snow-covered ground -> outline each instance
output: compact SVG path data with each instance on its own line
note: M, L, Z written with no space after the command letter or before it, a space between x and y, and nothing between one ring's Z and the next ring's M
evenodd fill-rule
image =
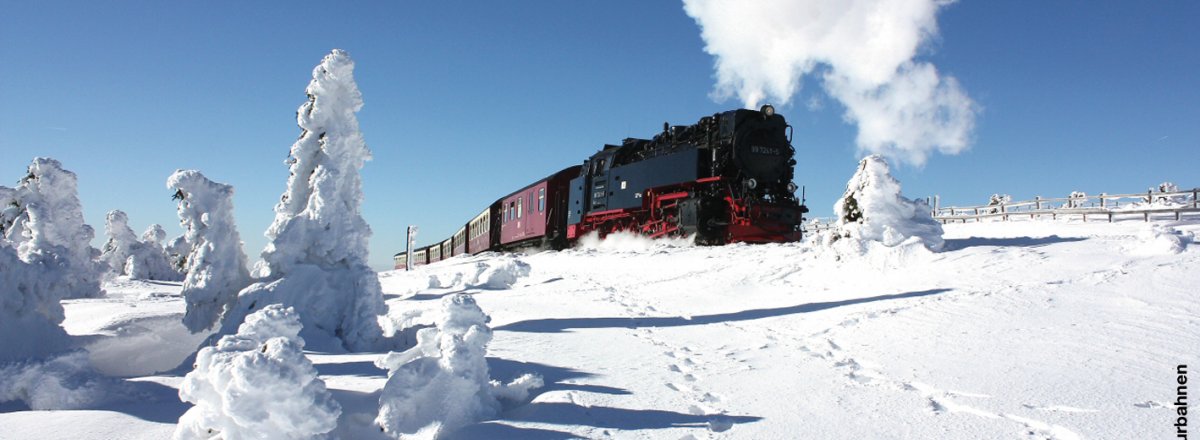
M922 247L881 248L859 255L808 244L708 247L614 239L579 249L522 256L496 255L461 257L413 271L379 274L393 326L433 322L442 297L459 292L471 293L495 331L486 356L492 379L507 382L526 373L540 374L546 383L525 404L508 404L496 419L463 427L452 438L514 438L1172 438L1177 364L1200 368L1200 248L1181 235L1200 232L1200 222L1158 222L1182 234L1136 222L1016 221L946 225L944 250L933 254ZM162 374L187 358L207 334L191 335L181 322L185 308L178 283L117 280L105 284L106 298L64 300L67 332L91 337L91 364L103 373L128 377L117 387L123 394L97 410L31 411L19 403L0 404L0 439L169 439L180 416L191 406L179 400L178 387L191 365ZM385 438L374 423L387 373L374 364L384 353L306 352L342 411L334 436L345 439Z

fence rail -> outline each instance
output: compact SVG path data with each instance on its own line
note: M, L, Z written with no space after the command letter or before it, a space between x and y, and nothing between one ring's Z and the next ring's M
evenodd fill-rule
M978 221L987 218L999 218L1006 221L1015 216L1028 216L1032 219L1044 216L1055 218L1062 216L1080 216L1086 222L1089 216L1106 218L1111 223L1115 217L1137 215L1142 216L1145 222L1156 216L1172 215L1176 221L1186 214L1200 214L1200 187L1184 191L1159 192L1149 191L1144 193L1084 195L1061 198L1044 198L1038 197L1033 200L1001 204L959 207L935 207L932 213L934 218L944 223L973 220Z

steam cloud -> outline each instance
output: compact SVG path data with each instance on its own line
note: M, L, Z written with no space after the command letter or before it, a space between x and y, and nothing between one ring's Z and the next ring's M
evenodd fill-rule
M785 105L798 93L805 75L819 74L825 91L845 106L844 120L858 125L857 144L861 152L878 153L920 166L932 151L955 155L969 147L978 108L953 77L941 76L932 64L912 60L924 42L937 35L936 12L954 0L683 0L685 12L696 20L701 29L706 51L715 57L716 81L713 98L720 101L736 96L750 109L769 99Z

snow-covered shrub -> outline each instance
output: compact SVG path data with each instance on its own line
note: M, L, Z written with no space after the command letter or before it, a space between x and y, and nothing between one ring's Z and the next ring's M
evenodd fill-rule
M290 172L286 191L275 208L276 217L266 233L269 240L256 271L261 280L240 292L237 313L244 314L269 304L280 303L296 308L304 324L304 337L311 342L320 337L337 337L344 347L353 350L377 348L382 338L382 330L377 320L386 310L377 274L368 265L368 240L372 232L360 213L363 197L359 171L371 156L360 132L355 114L362 107L362 98L353 78L354 63L343 50L333 50L313 71L313 78L306 90L309 98L298 110L297 119L302 135L291 147L289 160ZM235 314L225 325L235 325L239 319Z
M42 294L64 298L82 298L97 297L103 294L100 285L101 265L94 261L96 250L90 246L95 230L85 224L77 192L77 178L75 174L62 168L61 163L50 158L36 158L29 167L27 176L20 180L17 188L0 191L6 202L0 217L4 223L3 238L9 246L15 247L20 260L27 263L54 266L57 278L54 286L59 292Z
M1184 251L1190 243L1195 241L1194 233L1177 230L1171 227L1155 224L1150 224L1139 232L1133 243L1126 247L1131 254L1145 256L1178 254Z
M106 401L122 397L124 393L116 381L102 377L91 368L86 351L75 351L45 360L32 360L0 366L0 402L21 401L32 410L68 410L92 408Z
M187 309L183 321L186 327L195 333L212 327L235 302L239 291L250 283L246 257L241 247L241 242L233 214L233 186L213 182L195 170L178 170L168 178L167 187L176 191L179 200L177 212L187 240L190 245L190 253L186 258L187 267L182 292L187 304Z
M873 242L892 247L907 243L920 243L929 250L938 251L944 245L942 225L932 218L930 208L922 201L913 201L902 196L900 183L890 175L888 164L879 155L871 155L861 160L857 171L848 182L846 193L833 205L838 222L825 236L825 243L848 239L862 243Z
M542 379L535 375L525 375L506 385L490 380L486 359L486 347L493 335L487 324L489 318L468 294L459 294L443 298L441 314L435 327L422 329L417 333L418 345L402 353L393 352L376 361L377 366L388 371L388 379L381 393L380 410L376 422L389 436L405 439L426 439L437 438L473 422L495 415L500 408L499 398L517 401L527 399L529 390L542 386Z
M1074 191L1069 194L1067 202L1063 207L1066 208L1079 208L1084 207L1087 201L1088 196L1085 192L1079 191Z
M994 194L990 196L988 206L996 206L1005 205L1011 203L1012 197L1007 194ZM990 208L988 212L993 213L999 212L999 208Z
M1189 195L1185 194L1175 195L1164 195L1154 194L1150 200L1143 196L1142 201L1162 205L1180 205L1190 203L1189 199ZM1163 182L1155 188L1148 189L1148 192L1168 193L1179 192L1178 186L1171 182Z
M304 340L298 336L302 326L294 310L277 305L270 305L248 316L235 335L222 336L215 347L202 348L196 358L194 370L186 375L179 389L180 399L196 404L181 417L175 431L175 439L299 439L320 437L335 429L342 408L332 397L310 361L303 355Z

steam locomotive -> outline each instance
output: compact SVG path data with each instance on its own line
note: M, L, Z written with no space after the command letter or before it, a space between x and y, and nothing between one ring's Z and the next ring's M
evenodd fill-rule
M528 248L559 249L569 247L581 236L596 231L600 236L619 231L634 231L652 237L694 235L698 244L715 245L739 242L761 243L798 241L801 237L801 228L807 208L794 194L798 188L794 182L795 150L791 144L792 127L767 104L758 110L739 109L703 117L694 125L674 126L664 123L663 131L651 139L626 139L619 145L606 145L581 164L563 169L495 201L444 241L413 251L413 266L436 262L453 256L488 251L510 251ZM409 263L406 252L394 256L396 269L406 268Z

